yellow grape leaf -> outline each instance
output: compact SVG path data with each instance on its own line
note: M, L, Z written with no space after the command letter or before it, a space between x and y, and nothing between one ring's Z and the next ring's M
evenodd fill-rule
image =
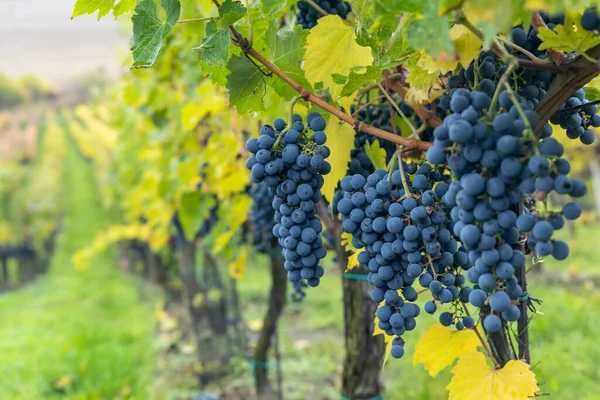
M237 259L233 262L229 264L229 275L234 279L241 279L244 275L248 254L247 246L243 246Z
M367 141L365 144L365 152L367 156L372 163L375 169L386 169L386 160L387 154L385 149L381 148L378 140L375 140L372 144Z
M535 374L529 369L529 365L519 360L510 360L503 368L496 370L488 366L484 355L480 352L475 352L460 359L457 364L452 370L453 377L447 387L449 391L449 400L525 400L533 397L538 390Z
M462 24L455 24L450 31L450 37L453 41L460 58L460 62L464 68L467 68L474 59L478 57L483 43L479 38Z
M327 139L325 144L330 148L331 154L327 160L331 165L331 172L324 176L324 184L322 190L323 194L330 204L333 202L333 195L338 183L345 175L347 171L347 163L351 160L350 153L354 148L354 139L355 131L349 124L341 124L334 120L331 121L327 130Z
M335 83L333 74L349 76L351 69L361 66L368 66L373 64L373 58L370 48L357 45L354 28L335 15L329 15L319 19L318 25L311 29L306 41L306 51L304 57L304 67L306 78L313 86L318 82L322 82L325 88L328 88L333 99L337 100L342 91L344 85Z
M353 253L348 257L348 261L346 271L349 271L353 269L358 266L359 266L358 256L359 252L357 251Z
M572 14L567 14L566 20L564 25L557 25L553 30L546 28L541 28L538 32L538 36L543 43L539 46L540 50L551 48L558 51L582 53L600 43L600 37L598 37L592 32L587 31L581 28L578 21Z
M432 103L436 99L441 96L444 92L442 85L439 81L435 81L427 90L414 88L413 87L409 88L405 97L405 101L411 106L415 106Z
M410 88L407 93L405 100L410 104L417 105L429 103L441 95L441 83L439 78L440 72L439 67L430 66L431 58L423 52L416 53L408 59L405 65L409 72L406 82L410 84ZM428 72L429 68L433 72Z
M475 352L480 343L475 333L471 330L454 331L436 323L431 326L419 339L416 345L415 352L413 358L413 365L423 363L426 369L433 378L442 370L453 363L455 359L469 354Z

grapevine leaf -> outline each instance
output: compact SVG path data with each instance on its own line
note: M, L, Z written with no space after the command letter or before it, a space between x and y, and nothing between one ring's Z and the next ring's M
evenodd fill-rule
M225 27L233 24L245 16L246 12L246 8L240 3L236 1L229 0L225 0L219 8L219 15L221 18L222 25Z
M227 88L229 92L230 104L237 107L239 113L246 113L250 111L258 111L263 109L263 102L262 97L265 90L265 84L262 72L250 61L244 56L233 56L228 62L227 67L230 72L227 78Z
M201 228L203 223L210 216L210 212L215 204L215 199L211 196L204 195L200 192L191 192L182 194L179 216L186 239L191 241L195 236L197 231Z
M358 256L359 252L357 251L353 253L348 257L348 261L346 271L349 271L360 265L359 261L358 260Z
M600 37L598 37L592 32L586 31L579 26L577 21L572 20L568 14L564 25L557 25L553 30L546 28L541 28L538 32L538 37L543 41L539 48L541 50L551 48L558 51L582 53L600 43Z
M442 88L439 77L439 68L430 67L434 72L430 73L427 68L423 67L432 59L422 52L411 55L405 64L406 68L410 71L406 81L410 84L410 88L407 94L406 100L412 105L429 103L440 95Z
M498 32L503 32L510 31L511 27L520 23L524 23L528 24L531 20L531 11L522 6L522 0L508 0L491 2L488 0L470 0L467 2L463 2L462 7L465 14L468 19L483 31L484 35L484 46L489 47L493 39Z
M474 59L478 57L483 43L476 35L461 24L458 24L453 26L450 32L450 37L454 43L454 44L459 56L461 65L466 69Z
M586 86L583 89L586 99L590 101L595 101L600 100L600 91L598 88Z
M335 101L343 90L343 86L335 83L332 74L338 74L348 76L353 68L361 66L368 66L374 62L369 48L359 46L356 42L356 36L353 28L347 25L337 16L330 15L319 19L318 25L311 29L307 39L304 68L308 81L314 86L317 82L322 82L324 87L329 89L331 95Z
M271 53L270 60L295 81L305 88L309 89L312 88L304 75L304 71L300 67L300 62L304 54L306 38L308 32L299 25L294 26L292 29L283 29L279 30L275 24L270 24L265 35L265 41ZM273 78L268 81L273 86L277 93L285 99L292 99L296 94L295 90L290 87L278 77Z
M350 96L362 87L372 83L378 82L381 79L382 69L370 66L368 66L365 72L360 74L356 72L352 71L345 82L340 96Z
M213 19L206 26L206 34L200 45L192 50L199 51L203 60L205 61L208 66L212 66L216 65L221 66L225 66L229 57L229 53L231 42L229 29L227 25Z
M135 9L135 13L132 18L133 24L133 49L134 67L149 67L153 65L163 44L163 42L173 27L179 19L181 6L179 0L162 0L161 3L166 13L166 20L163 21L158 18L157 11L157 5L151 0L140 0Z
M452 370L453 377L447 386L450 400L479 400L484 398L491 400L516 400L532 398L539 389L537 385L535 374L529 369L529 365L520 360L511 360L502 369L495 369L488 366L484 355L480 352L474 352L461 358Z
M228 271L230 276L234 279L239 279L243 278L245 271L245 267L247 263L248 253L248 248L245 246L243 246L238 257L231 263L229 265Z
M281 17L287 8L289 2L285 0L262 0L262 6L261 8L264 14L264 15L268 15L276 19L277 18Z
M366 0L350 0L349 2L351 6L352 12L357 16L358 20L362 22L372 17L373 10L372 1Z
M436 323L431 326L419 339L416 345L415 352L413 358L413 365L423 363L430 375L435 378L440 371L453 363L455 359L468 355L476 351L480 343L475 333L471 330L454 331Z
M378 140L376 140L371 144L368 140L365 144L365 152L367 156L373 165L375 169L386 169L386 160L387 154L385 149L381 148Z
M328 127L327 132L327 140L325 144L332 150L328 161L331 165L331 172L324 176L324 182L322 192L326 199L331 203L333 203L334 192L338 185L338 183L346 174L348 163L351 159L350 151L354 149L354 137L355 131L349 124L341 124L337 122L331 122Z
M455 50L449 35L449 24L447 16L438 16L437 2L431 2L421 18L412 20L407 24L406 31L406 38L409 45L414 48L421 49L426 49L429 55L434 58L443 57L448 58L452 57Z
M98 20L107 15L112 11L115 18L128 12L135 6L136 0L120 0L116 5L114 0L76 0L72 17L73 18L86 14L93 14L98 12Z

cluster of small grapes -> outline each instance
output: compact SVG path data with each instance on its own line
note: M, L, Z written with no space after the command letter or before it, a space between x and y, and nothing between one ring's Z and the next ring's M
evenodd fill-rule
M520 309L510 301L518 301L523 292L514 273L525 266L525 254L512 248L520 239L520 232L531 232L527 242L541 255L553 254L557 259L564 259L569 252L566 243L552 239L553 231L565 224L560 214L550 216L531 210L531 214L518 216L511 208L518 209L525 193L536 193L537 200L544 200L553 189L558 193L579 197L586 193L583 182L567 177L570 168L568 161L561 159L563 148L553 137L540 141L534 136L531 126L537 126L538 118L530 103L521 97L517 98L519 105L514 104L506 91L499 94L499 110L490 127L485 122L484 113L491 105L491 98L483 92L471 92L465 89L456 89L452 92L450 106L452 112L434 132L435 144L427 153L428 160L435 164L447 162L456 180L442 199L452 210L453 231L467 250L473 267L467 270L467 279L479 287L470 293L469 302L487 314L482 324L488 332L497 332L503 327L502 321L516 321L520 315ZM578 218L582 209L575 203L567 203L562 214L567 218Z
M554 125L559 125L566 130L566 135L571 139L575 139L579 138L583 144L589 145L594 143L596 136L594 132L590 127L600 127L600 115L597 114L598 110L598 105L587 105L588 101L583 90L579 89L574 95L567 100L550 120Z
M253 201L251 212L252 229L255 246L258 252L270 254L275 246L275 236L273 235L274 219L274 211L271 205L273 197L269 192L267 185L263 182L250 187L249 194Z
M297 4L297 12L296 16L298 25L299 23L305 29L311 29L317 24L317 20L324 16L324 15L308 3L300 0ZM315 3L328 14L333 15L339 15L344 20L351 11L351 5L347 2L336 0L314 0Z
M596 8L592 7L585 10L580 20L580 23L583 29L594 32L595 31L600 31L600 17L598 16Z
M432 292L434 302L447 303L468 298L470 288L461 288L465 281L458 271L460 267L469 262L466 253L462 251L446 226L448 222L447 211L441 200L448 188L447 178L441 170L425 163L420 165L403 163L404 179L400 169L389 174L380 168L366 178L359 174L344 177L341 182L343 197L338 204L338 209L342 216L342 226L345 232L352 234L352 243L355 248L365 249L358 254L358 261L369 269L368 280L374 287L371 294L372 301L385 304L378 308L379 327L389 335L400 336L416 327L416 318L420 313L420 307L414 303L419 295L412 285L417 279L424 288L436 287ZM402 357L404 340L397 337L390 353L397 358Z
M324 145L326 138L324 131L326 123L318 113L310 113L307 118L308 125L314 132L310 136L299 115L294 114L292 128L285 131L286 125L284 119L276 119L274 126L264 125L260 130L260 137L248 139L246 146L252 155L245 164L251 171L251 180L256 183L265 182L272 197L271 205L274 211L274 224L272 232L282 247L282 253L286 259L284 266L288 272L288 280L294 284L306 280L308 285L314 287L318 285L324 272L318 261L327 255L321 239L322 224L316 216L317 209L316 204L321 198L321 189L324 181L322 176L330 172L331 166L325 159L330 155L330 149Z

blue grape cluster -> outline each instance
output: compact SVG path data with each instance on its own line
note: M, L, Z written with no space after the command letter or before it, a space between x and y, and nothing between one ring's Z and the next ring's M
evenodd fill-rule
M274 211L271 205L273 198L264 182L250 186L249 194L253 201L252 205L251 214L252 229L255 247L261 253L271 254L275 244L275 237L273 234L273 228L275 224L274 219Z
M600 127L600 115L597 114L598 110L598 105L585 105L589 102L585 97L584 90L580 89L564 103L557 112L550 120L554 125L559 125L566 130L566 134L568 138L573 139L579 138L583 144L589 145L594 143L596 136L591 127ZM572 110L563 111L572 108Z
M299 23L305 29L311 29L317 24L317 20L324 16L308 3L300 0L297 4L297 12L296 16L298 25ZM316 4L330 15L338 15L342 18L345 19L352 9L348 2L336 0L315 0Z
M250 138L245 145L252 155L245 164L251 171L251 180L256 183L265 183L272 197L271 205L274 211L274 223L272 233L282 247L282 253L286 260L284 265L288 273L288 280L293 283L304 281L311 287L317 286L324 272L318 261L327 255L321 239L322 224L316 216L317 210L316 204L321 198L321 189L324 183L323 176L331 171L331 165L325 160L331 152L324 144L326 140L325 128L326 124L323 118L317 113L310 113L307 118L308 124L313 133L306 131L301 117L295 113L293 117L293 126L287 130L284 119L277 119L273 126L265 125L260 128L260 138Z
M580 20L580 25L581 23L582 28L588 31L596 32L600 30L600 18L598 15L595 7L592 7L585 10Z
M468 252L468 257L474 267L467 270L467 279L478 286L469 294L469 302L487 314L482 324L488 332L497 332L503 327L502 321L516 321L520 315L519 307L511 303L519 301L523 292L514 273L525 267L525 253L512 249L520 241L520 233L529 233L527 243L540 255L553 255L558 259L564 259L568 253L568 246L562 241L552 239L553 232L564 225L563 217L575 220L582 212L577 203L568 203L561 213L549 214L536 211L520 215L516 213L526 194L534 194L538 200L544 200L551 191L576 197L582 196L586 190L583 182L567 177L570 167L568 161L562 158L564 148L552 137L539 141L528 126L537 126L538 119L529 102L519 96L518 101L527 121L523 120L519 109L512 102L507 92L499 93L499 111L488 126L484 116L491 105L491 99L486 93L455 89L451 95L450 108L452 112L434 132L434 146L427 151L427 159L436 165L447 162L456 181L452 183L443 198L444 203L450 207L454 233Z
M377 309L378 326L389 335L397 335L390 354L397 358L402 357L404 340L398 337L416 327L416 317L422 312L416 302L418 293L412 284L417 280L423 288L432 288L433 301L426 304L426 311L434 313L429 307L435 307L435 302L448 303L468 299L470 288L463 287L465 280L459 269L469 262L466 252L462 251L447 227L448 222L447 209L441 200L448 189L448 176L440 169L425 163L420 165L403 163L402 167L406 174L406 183L409 193L404 190L401 172L397 169L390 174L380 168L366 178L360 174L345 176L341 181L343 196L338 205L344 231L351 234L353 247L364 250L358 254L358 261L369 269L368 280L374 287L370 295L374 302L385 304ZM462 321L457 327L464 328Z

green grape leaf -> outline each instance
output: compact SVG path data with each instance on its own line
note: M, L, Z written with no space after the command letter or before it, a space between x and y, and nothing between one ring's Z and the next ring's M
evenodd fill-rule
M161 4L166 13L166 20L163 21L158 18L157 11L157 5L151 0L140 0L135 9L135 13L132 18L133 24L133 49L134 67L139 68L149 67L154 64L165 39L179 19L181 7L179 0L162 0Z
M551 48L558 51L583 53L591 48L600 44L600 38L593 33L585 30L580 26L578 21L573 19L571 15L567 14L565 25L557 25L553 30L546 28L541 28L538 32L538 37L543 41L539 48L541 50Z
M261 8L264 14L273 18L280 18L284 13L288 7L288 1L284 0L262 0L262 6Z
M121 0L115 5L115 0L76 0L72 17L73 18L86 14L93 14L98 12L98 20L107 15L112 11L115 18L116 18L126 13L135 7L136 0Z
M386 169L386 159L387 155L386 150L380 147L379 140L376 140L371 144L368 140L365 144L365 152L367 156L373 165L375 169Z
M240 3L236 1L229 0L225 0L219 8L219 16L221 17L222 25L225 26L233 25L236 22L245 16L246 12L246 8Z
M229 92L230 105L235 106L240 114L252 111L259 111L263 109L263 96L265 92L265 79L263 74L254 63L248 60L248 58L243 56L234 56L230 58L227 67L230 72L227 78L227 82L226 86Z
M381 79L382 69L372 66L368 66L364 72L359 74L358 72L351 71L346 81L341 93L341 96L349 96L359 89L367 85L378 82Z
M375 8L378 15L383 15L385 20L391 16L396 16L402 13L423 13L425 6L425 2L418 0L405 0L401 1L389 0L374 0Z
M453 43L449 35L449 23L447 17L443 16L441 17L434 13L429 12L420 19L413 19L407 24L406 31L406 38L409 45L414 48L421 49L425 49L430 56L434 58L444 57L447 58L452 58L455 51Z
M229 57L230 46L231 44L230 32L227 25L213 19L206 26L206 34L200 45L192 50L199 51L203 60L205 61L208 66L225 66Z
M594 87L587 86L582 88L585 94L586 99L589 101L595 101L600 100L600 91L599 89Z
M179 216L185 236L189 241L193 240L196 234L201 228L205 220L209 218L211 209L215 206L215 199L211 196L206 195L200 192L190 192L182 194Z
M265 42L270 51L270 61L272 62L295 81L305 88L310 89L311 87L304 74L304 72L300 67L300 63L305 51L306 38L308 31L302 29L301 25L297 25L290 29L278 29L276 24L272 23L269 26L264 37ZM290 87L277 77L272 77L269 82L280 96L286 99L291 99L297 94L295 90Z
M351 6L352 11L361 22L365 21L371 17L373 13L373 8L372 1L368 0L350 0L349 2Z

